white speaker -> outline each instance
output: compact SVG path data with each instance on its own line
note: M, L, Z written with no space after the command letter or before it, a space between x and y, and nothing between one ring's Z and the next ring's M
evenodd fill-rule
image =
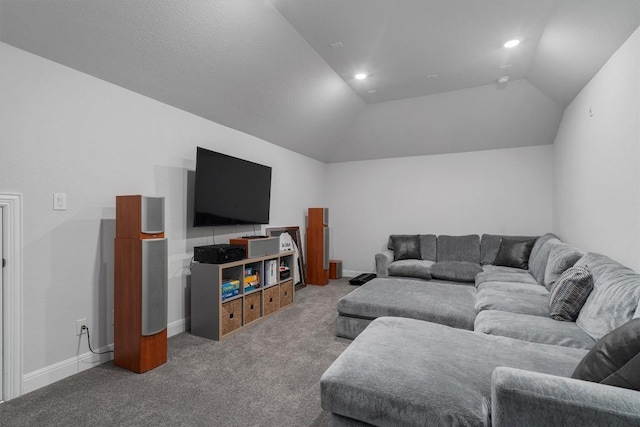
M164 197L153 197L141 196L141 232L147 234L153 234L162 233L164 230Z

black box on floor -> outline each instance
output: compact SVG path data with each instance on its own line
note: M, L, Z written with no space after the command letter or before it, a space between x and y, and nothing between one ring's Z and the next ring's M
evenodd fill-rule
M350 285L361 285L375 278L376 278L376 274L370 273L364 273L360 275L349 280Z

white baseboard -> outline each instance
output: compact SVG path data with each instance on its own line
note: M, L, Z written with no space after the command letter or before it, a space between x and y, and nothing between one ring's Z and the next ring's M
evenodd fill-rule
M22 395L54 383L63 379L112 360L113 353L98 355L89 352L68 359L24 375L23 374L21 395ZM168 338L186 331L187 319L183 319L170 323L167 327L167 332ZM113 350L113 343L107 346L97 349L96 352L103 352L109 350Z
M167 336L170 337L174 336L187 330L187 323L190 323L190 318L186 319L181 319L168 324L167 329Z
M24 375L22 382L22 395L54 383L70 376L107 362L111 360L113 353L98 355L88 352L83 354L63 361ZM97 352L101 352L114 349L112 344L96 350Z

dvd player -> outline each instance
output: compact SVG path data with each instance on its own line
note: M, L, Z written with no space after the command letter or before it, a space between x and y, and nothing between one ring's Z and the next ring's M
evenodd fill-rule
M200 246L194 247L194 261L205 263L218 264L231 262L245 259L246 251L245 247L241 245L219 244L212 245Z

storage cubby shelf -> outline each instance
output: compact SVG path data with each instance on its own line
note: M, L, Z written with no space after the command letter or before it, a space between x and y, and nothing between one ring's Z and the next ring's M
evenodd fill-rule
M292 276L282 280L279 269L281 265L292 266L293 252L282 252L278 254L241 260L223 264L194 263L191 267L191 334L219 341L229 334L242 328L293 303L295 299L295 289ZM238 281L240 294L223 299L222 284L231 280ZM245 278L254 276L245 276L248 268L257 274L258 287L245 291ZM271 283L267 285L269 275L268 266L274 262L275 268L271 266Z

